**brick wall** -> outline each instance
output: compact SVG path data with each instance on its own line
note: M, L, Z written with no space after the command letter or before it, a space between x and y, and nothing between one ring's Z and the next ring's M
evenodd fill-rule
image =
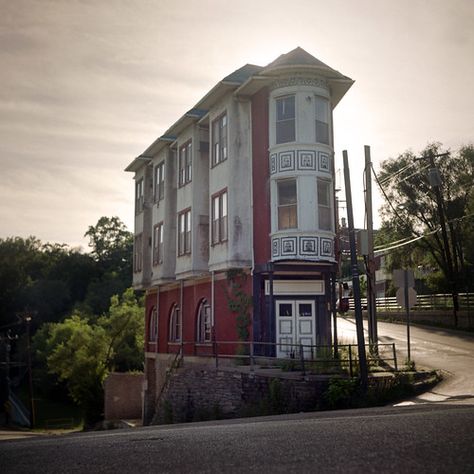
M106 379L104 383L104 404L105 420L132 419L140 419L142 416L142 389L144 378L144 374L120 373L111 373Z

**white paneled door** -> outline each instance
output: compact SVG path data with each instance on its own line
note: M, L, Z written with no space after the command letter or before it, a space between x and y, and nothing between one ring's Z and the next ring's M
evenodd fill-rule
M294 357L299 358L299 346L304 345L303 349L305 358L311 358L312 354L312 347L306 347L315 345L316 330L315 325L315 304L313 300L276 300L276 324L277 348L277 357Z

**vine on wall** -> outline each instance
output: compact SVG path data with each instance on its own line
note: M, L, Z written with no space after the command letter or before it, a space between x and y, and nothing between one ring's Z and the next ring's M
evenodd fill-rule
M240 341L249 341L250 310L253 301L252 296L245 293L245 284L249 275L242 269L235 268L227 271L226 275L228 283L227 296L228 307L232 312L236 314L237 333Z

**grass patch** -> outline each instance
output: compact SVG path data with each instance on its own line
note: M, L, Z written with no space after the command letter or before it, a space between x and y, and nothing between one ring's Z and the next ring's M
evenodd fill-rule
M81 409L71 403L57 401L53 401L45 399L35 399L35 406L36 418L35 429L45 430L46 429L83 429L83 414Z

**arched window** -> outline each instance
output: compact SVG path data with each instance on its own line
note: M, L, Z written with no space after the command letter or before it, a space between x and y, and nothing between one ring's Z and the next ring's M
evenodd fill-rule
M198 308L197 319L197 342L204 343L211 342L211 334L212 329L211 316L211 308L209 304L206 299L203 299L200 304Z
M149 342L155 342L157 341L158 329L158 312L156 306L153 306L150 312L149 319L148 334L148 338Z
M175 304L172 307L170 314L169 323L169 342L181 342L181 314L180 309L175 302Z

